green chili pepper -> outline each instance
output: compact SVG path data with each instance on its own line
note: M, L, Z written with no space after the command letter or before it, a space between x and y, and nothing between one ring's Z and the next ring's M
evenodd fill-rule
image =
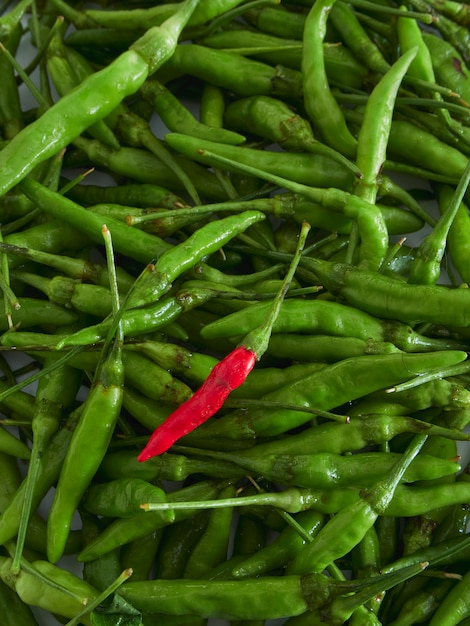
M283 7L279 9L274 7L263 7L258 9L253 9L248 12L246 16L247 20L261 31L279 35L279 36L291 38L300 41L302 38L305 21L305 14L287 10Z
M149 578L154 566L155 559L162 536L162 529L148 533L149 534L122 547L120 554L121 569L132 568L132 576L133 580L145 580Z
M181 481L187 479L193 474L199 474L215 478L241 478L245 473L238 468L233 463L203 458L195 458L181 454L165 453L160 457L155 457L144 465L136 461L134 451L123 451L106 454L100 467L100 476L109 479L137 478L148 481L164 480L173 481ZM120 488L118 483L94 486L86 500L87 506L93 512L104 515L106 508L106 497L112 499L112 495L106 496L107 491ZM100 494L103 493L103 501Z
M91 600L98 596L98 591L79 577L44 560L34 561L27 570L22 569L17 577L12 577L10 571L11 559L1 556L0 576L5 582L13 587L22 601L32 606L40 607L48 611L67 617L72 618L83 609L83 602ZM82 619L85 626L93 626L90 616L84 616Z
M150 496L160 500L166 500L165 495L162 489L143 480L138 478L120 478L110 483L98 484L93 484L87 492L86 496L83 503L85 509L92 513L97 510L96 505L97 499L99 502L99 514L108 517L131 517L139 513L139 505L142 501Z
M88 486L106 451L122 404L123 369L119 349L115 347L99 369L95 384L86 401L61 470L58 484L48 519L48 554L50 562L55 562L60 558L68 535L73 514L80 499Z
M313 270L323 285L335 295L341 295L350 304L378 317L412 323L420 321L446 325L464 327L468 325L466 312L467 302L470 298L470 294L464 289L454 289L441 285L408 285L400 281L382 274L365 271L352 266L313 259L308 260L304 257L300 263ZM430 305L424 308L420 305L424 300Z
M192 613L205 617L223 617L233 619L266 619L301 615L307 611L312 611L311 615L317 614L333 600L330 610L333 614L350 609L350 613L364 602L364 597L372 597L381 586L393 586L397 579L409 577L423 568L423 565L406 569L385 581L382 577L371 580L367 590L354 592L359 581L334 581L323 575L273 577L269 576L242 581L188 581L188 587L185 580L130 582L121 586L120 592L126 599L145 611L159 610L172 615L185 615ZM347 591L352 591L353 602L342 602L343 597L352 597ZM178 603L174 599L177 595L185 600ZM245 602L239 603L239 593ZM340 600L336 605L334 598ZM330 624L341 624L335 621Z
M389 137L388 154L394 158L406 161L448 177L457 183L464 172L467 165L468 159L461 151L447 144L428 131L407 120L397 119L392 124Z
M251 225L264 218L262 213L255 211L248 211L239 215L228 217L216 222L211 222L199 229L184 242L175 247L170 248L167 253L160 257L151 274L144 278L133 292L127 306L137 307L148 304L168 291L173 281L185 271L200 261L203 257L216 251L228 241Z
M300 71L301 67L302 51L301 41L285 37L285 32L280 36L272 35L259 31L254 31L243 28L235 28L214 33L204 38L201 43L207 46L219 49L224 49L255 58L275 66L281 65L294 70ZM345 46L337 46L326 43L324 47L324 60L326 73L331 82L359 90L368 74L368 69L358 61Z
M249 557L266 545L267 535L266 529L261 522L246 515L240 515L237 521L233 539L234 543L233 548L233 555L237 558Z
M128 184L105 187L97 185L88 184L84 185L76 185L70 189L64 194L82 206L89 206L110 203L144 208L148 207L179 208L186 206L186 202L181 198L172 192L160 186L142 183L140 184Z
M287 390L282 388L265 396L266 400L289 401L303 407L307 405L327 410L351 401L376 390L388 387L387 381L395 377L408 379L415 368L425 373L435 366L439 367L443 359L448 358L453 363L460 362L466 358L466 352L442 351L442 352L421 354L389 354L374 356L361 356L340 361L291 384ZM308 420L307 414L290 410L272 410L268 412L258 408L242 416L236 413L225 415L215 422L200 427L200 433L202 437L215 436L241 440L264 436L272 436L285 432L302 424ZM361 375L360 370L364 367L368 372L371 366L378 374L373 380Z
M333 7L334 1L328 0L322 0L315 3L308 13L305 23L303 33L302 67L304 103L309 116L312 121L321 131L326 143L348 157L353 158L356 152L356 141L348 129L340 108L330 89L325 70L323 55L323 43L326 33L328 15Z
M16 592L13 590L2 580L0 587L0 603L3 613L5 626L39 626L30 607L20 599Z
M123 25L134 30L140 30L149 28L151 26L159 26L177 12L177 7L174 3L167 6L160 6L143 9L138 9L105 11L97 9L90 9L82 13L71 13L72 21L77 22L77 27L86 28L88 24L94 25L98 24L104 27L111 27L115 26L121 29ZM201 24L213 19L219 15L224 13L239 4L241 0L220 0L213 3L209 6L201 5L195 7L193 15L189 19L189 25L194 26Z
M150 532L171 524L173 519L177 521L193 515L192 511L183 512L179 513L173 518L159 512L143 516L139 514L131 518L115 520L97 538L84 548L78 556L79 560L85 562L96 558L120 546L145 536ZM203 480L168 494L167 499L175 502L187 499L187 497L206 498L215 497L220 490L228 483L207 480Z
M36 262L53 268L67 275L71 278L99 285L105 287L109 287L109 278L107 270L105 266L101 264L92 262L81 258L48 253L40 250L18 246L9 243L1 242L0 249L9 254L22 256ZM116 268L119 291L127 292L133 284L135 279L122 267Z
M423 38L429 49L435 74L440 83L448 87L457 93L467 104L470 100L469 77L468 69L464 60L458 50L454 47L450 41L430 33L423 33Z
M149 332L165 327L171 322L177 319L184 311L189 311L205 302L213 297L213 292L203 289L191 289L189 290L182 290L175 295L164 298L156 303L142 308L137 315L134 308L124 311L122 318L122 324L124 335L130 337ZM73 345L90 345L104 339L113 325L113 319L109 318L97 324L79 330L75 333L62 338L55 346L59 349Z
M467 234L470 223L465 202L461 202L454 217L447 236L447 246L454 265L464 282L468 283L470 279L467 269L468 241ZM455 193L454 189L448 186L441 186L438 191L438 198L439 208L442 214L449 207Z
M277 99L267 96L253 96L232 102L226 108L224 118L229 127L245 130L252 134L261 136L278 143L285 149L295 151L306 151L330 157L360 175L360 171L341 154L315 139L310 124L285 103Z
M67 54L60 34L56 33L53 37L47 49L47 63L48 71L57 90L60 98L62 98L74 88L80 84L81 80L67 58ZM87 129L92 136L115 148L119 148L119 142L112 131L104 120L99 120Z
M17 279L40 290L47 295L51 302L60 306L80 312L104 318L111 312L111 295L109 289L105 287L83 283L78 280L58 275L48 279L42 276L19 270L14 270L12 276Z
M385 478L401 457L393 453L365 452L358 456L337 456L331 453L319 453L308 455L299 454L295 455L284 454L259 456L255 451L251 456L249 450L239 456L234 452L221 452L201 450L200 455L223 460L239 465L244 469L275 483L302 487L329 488L352 486L366 487L378 479ZM419 456L407 470L402 479L406 482L430 479L456 473L460 470L458 464L443 460L441 468L438 457ZM190 449L182 448L188 453ZM193 454L198 452L192 449Z
M440 604L430 620L430 624L434 626L441 624L444 626L452 626L458 624L463 620L469 617L468 603L469 583L470 576L466 573L461 580L457 582L447 594Z
M111 552L95 560L84 564L83 569L83 580L101 592L103 591L116 580L122 571L117 552ZM101 526L99 520L81 510L80 515L82 526L82 543L85 545L95 538L99 533Z
M355 183L354 192L363 199L375 205L379 182L378 178L386 158L387 149L393 114L393 110L396 97L401 82L416 54L417 49L413 48L402 55L383 76L370 94L365 108L363 122L360 129L357 141L356 158L356 163L362 175ZM358 237L358 225L353 225L350 235L350 240L347 258L352 258L354 250ZM366 268L368 261L364 259L363 264Z
M312 334L316 333L335 336L353 337L381 342L387 341L408 352L422 352L435 349L452 347L452 342L445 346L445 340L438 340L420 335L404 324L392 321L387 322L347 305L335 302L317 299L313 300L291 298L283 302L280 313L274 325L273 333L299 333ZM219 319L201 330L201 337L210 339L224 337L233 337L245 334L254 328L265 316L270 303L257 303Z
M437 83L434 72L431 55L428 47L423 37L422 31L419 26L416 20L403 14L397 21L397 30L400 46L404 51L414 46L418 47L417 55L411 64L408 71L409 75L430 83ZM449 112L443 108L439 108L438 113L443 119L446 125L452 126L452 120ZM442 95L438 92L433 91L431 95L435 100L442 102ZM406 10L403 5L399 10Z
M421 284L435 284L440 276L440 266L444 255L447 238L453 222L459 210L461 202L466 192L470 178L470 161L446 209L442 214L432 231L419 246L410 271L409 282Z
M0 63L1 71L4 82L4 87L0 96L0 122L3 130L3 134L6 139L11 139L20 131L23 125L20 96L15 76L14 70L6 55L2 53L0 56ZM19 42L22 30L18 22L15 27L12 28L8 35L1 36L1 41L10 52L14 51Z
M412 598L402 603L396 619L389 623L395 626L406 626L425 621L431 618L439 606L455 584L453 580L430 579L424 586L421 592L414 594Z
M186 562L183 575L184 578L193 579L203 578L214 568L225 561L228 552L232 526L233 511L230 507L223 509L215 509L209 513L209 519L202 535L197 543L193 548ZM219 493L221 498L230 497L236 494L236 489L234 485L229 485Z
M157 555L156 570L158 579L172 580L183 578L184 571L190 554L201 538L206 530L209 517L209 511L201 511L190 518L183 519L168 527L163 530L164 534L160 551Z
M156 80L145 82L142 88L142 92L144 96L152 105L168 129L177 132L184 132L192 136L210 139L236 145L244 142L245 138L241 135L232 131L221 128L216 129L198 122L193 116L167 88Z
M103 218L84 209L72 201L49 190L31 179L25 179L21 184L21 188L44 210L51 214L55 215L61 220L68 222L76 229L86 233L96 243L101 243L102 239L101 230L104 222ZM106 222L108 227L113 232L113 243L117 251L142 262L147 263L153 258L161 254L171 246L157 237L138 230L131 230L125 225L116 220L108 218ZM132 238L128 237L132 233Z
M107 67L92 75L76 89L62 98L36 121L23 129L1 152L0 160L2 175L0 183L0 196L5 193L24 178L36 165L57 153L91 125L108 114L126 97L136 92L150 73L155 72L158 68L173 52L180 33L197 5L198 0L189 0L165 23L160 27L153 27L132 45L130 49L118 57ZM59 133L57 123L58 119L62 120Z
M344 359L357 356L387 354L400 352L399 348L389 342L379 342L351 337L338 337L326 335L314 335L310 336L278 333L272 336L270 342L267 353L278 358L289 358L305 362L317 360L323 362L332 363Z
M155 76L162 82L166 83L165 76L169 76L189 74L211 84L234 92L240 96L265 95L300 98L302 94L302 74L298 71L283 67L273 67L259 61L249 59L237 54L213 49L193 43L177 46L172 57Z
M288 525L273 542L258 551L237 565L233 570L233 574L236 579L252 576L265 575L281 567L285 567L303 548L307 541L297 531L294 527ZM311 538L317 534L324 524L326 520L325 516L317 511L312 510L302 512L295 516L295 520L301 525Z
M281 153L269 150L259 150L243 146L232 146L191 137L177 133L170 133L165 137L169 145L187 156L206 164L213 165L214 161L201 150L214 151L221 156L235 161L232 167L223 164L228 171L237 171L235 162L239 162L249 165L254 165L266 171L300 183L324 187L337 187L341 189L349 189L352 184L354 177L350 170L341 165L329 157L314 154L287 152Z
M327 452L341 454L364 448L370 445L379 445L392 440L396 436L406 432L411 433L429 432L430 435L444 435L445 431L439 426L410 417L396 415L390 416L383 412L378 414L366 414L338 424L330 422L306 428L301 433L284 435L281 439L259 443L247 449L247 454L258 454L262 456L273 454L314 454L318 452ZM458 438L463 435L460 430L448 431L449 436ZM243 450L238 450L237 454L244 454Z
M58 430L63 413L70 410L77 394L81 383L81 373L66 364L59 368L55 369L44 376L39 380L35 402L35 409L32 421L33 441L30 463L26 480L24 502L18 533L17 544L12 566L12 571L19 571L22 549L26 534L26 530L30 516L35 484L40 470L40 461L52 437ZM45 366L56 361L57 356L51 355L45 362Z

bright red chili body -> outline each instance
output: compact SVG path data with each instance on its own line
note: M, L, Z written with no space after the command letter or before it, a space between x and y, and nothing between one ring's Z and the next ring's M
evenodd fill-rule
M247 335L242 342L215 366L205 381L192 397L182 404L154 431L146 445L138 457L138 461L145 461L166 451L179 439L191 432L206 421L220 409L231 392L242 384L255 365L267 349L273 326L279 313L280 307L295 273L310 227L305 221L302 225L296 250L283 281L281 288L274 299L269 312L264 321Z
M195 392L193 396L177 408L152 434L147 444L138 457L138 461L145 461L168 450L177 440L192 431L216 413L223 405L229 393L241 385L255 365L257 358L254 352L241 345L236 348L217 364L199 389Z

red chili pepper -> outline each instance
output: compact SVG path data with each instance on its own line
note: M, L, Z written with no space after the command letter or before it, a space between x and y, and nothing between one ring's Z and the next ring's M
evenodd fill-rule
M230 392L240 386L253 368L257 360L255 353L241 345L236 348L215 366L200 388L195 392L193 396L182 404L154 431L145 447L138 457L138 461L145 461L164 452L180 438L190 432L203 423L218 411L223 405Z
M304 224L300 234L297 249L279 292L274 300L269 314L265 322L246 336L245 340L217 364L199 389L195 392L193 396L178 407L160 426L155 429L148 442L138 457L138 461L145 461L168 450L178 439L188 434L215 414L223 405L230 392L241 385L267 348L273 325L298 264L305 241L310 228L309 224Z

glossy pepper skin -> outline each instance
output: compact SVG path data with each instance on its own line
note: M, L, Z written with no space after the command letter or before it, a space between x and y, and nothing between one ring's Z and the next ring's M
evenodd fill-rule
M145 461L168 450L179 438L189 433L216 413L223 405L230 392L242 384L256 363L256 354L243 346L239 346L213 368L207 379L193 396L177 408L170 418L154 431L143 451L138 456L138 461Z
M6 193L19 182L38 164L54 155L62 148L67 145L94 122L104 117L113 110L122 99L135 92L145 80L148 74L148 65L136 51L127 51L107 67L92 76L75 91L68 94L62 98L36 121L24 128L0 153L1 174L0 185L0 194ZM97 94L101 104L97 107ZM105 89L104 85L112 86Z
M405 354L384 354L353 357L337 362L294 382L286 388L276 390L266 395L263 399L285 403L289 402L298 406L309 406L325 410L329 410L373 392L390 387L395 384L393 380L409 380L414 372L423 374L442 365L443 359L450 364L462 363L466 358L466 353L461 351L446 350L433 353ZM241 440L276 436L305 424L310 418L309 414L281 407L267 411L262 408L256 408L246 413L232 412L215 421L204 425L201 429L201 436ZM371 371L377 372L373 379L369 375Z
M275 297L265 320L245 337L242 342L224 358L214 366L207 379L191 398L177 408L162 425L155 430L148 443L138 457L138 461L144 461L167 450L176 440L190 432L206 421L222 407L230 392L241 386L255 365L256 361L266 352L274 323L278 316L283 301L295 273L310 229L310 224L303 222L294 255L280 288Z
M72 618L83 609L83 598L87 598L90 602L98 596L98 591L84 580L68 571L52 564L45 560L37 560L32 563L33 567L40 574L30 571L21 570L18 576L12 579L10 571L12 560L3 556L0 559L0 577L8 584L13 587L21 600L31 606L39 607L66 617ZM90 615L85 615L82 619L83 626L92 626L92 621Z
M188 0L181 7L180 11L173 15L161 26L152 27L126 51L103 69L91 75L74 90L59 100L34 122L30 124L14 137L0 153L0 195L4 194L25 178L34 167L48 159L67 146L92 124L107 116L128 96L136 93L145 81L149 74L155 72L172 54L177 43L180 32L189 19L199 0Z
M48 519L48 559L54 564L62 555L69 532L74 512L97 470L110 442L121 407L123 394L124 370L119 348L115 347L102 364L95 382L88 396L65 458L61 471Z

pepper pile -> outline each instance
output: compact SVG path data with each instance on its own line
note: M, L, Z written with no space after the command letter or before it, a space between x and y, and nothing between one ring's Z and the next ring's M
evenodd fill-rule
M470 219L468 212L470 169L470 4L451 0L188 0L172 3L68 3L63 0L3 2L0 20L0 287L1 291L0 468L0 607L5 626L65 623L69 626L202 626L221 619L231 624L386 626L469 624L470 484L466 459L470 418ZM33 56L25 63L23 50L32 44Z

